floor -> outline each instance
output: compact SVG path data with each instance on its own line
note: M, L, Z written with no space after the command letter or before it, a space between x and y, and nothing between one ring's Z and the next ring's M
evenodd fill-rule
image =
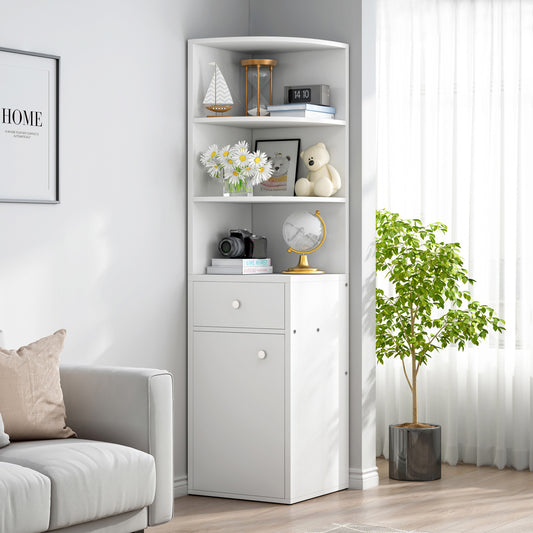
M473 465L443 466L441 480L421 483L392 481L388 477L388 463L383 459L378 459L380 486L364 491L346 490L289 506L265 503L194 496L186 496L175 500L175 519L168 524L148 529L146 533L328 533L358 531L347 524L383 526L410 531L457 533L463 532L502 533L533 533L533 473L527 471L499 470L494 467L477 467Z

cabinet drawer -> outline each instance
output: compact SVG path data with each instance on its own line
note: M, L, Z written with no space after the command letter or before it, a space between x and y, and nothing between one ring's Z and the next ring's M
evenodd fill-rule
M284 329L285 324L284 309L284 283L238 282L195 282L193 287L194 299L194 326L215 327L263 328L270 329Z

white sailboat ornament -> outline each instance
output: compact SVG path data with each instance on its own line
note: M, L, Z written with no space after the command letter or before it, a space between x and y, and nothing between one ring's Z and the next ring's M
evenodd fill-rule
M215 70L203 102L203 104L207 109L216 113L222 113L232 109L233 101L228 86L216 62L212 62L208 65L214 65Z

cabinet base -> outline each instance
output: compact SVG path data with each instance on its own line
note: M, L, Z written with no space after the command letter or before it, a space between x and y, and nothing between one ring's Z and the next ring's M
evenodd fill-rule
M303 495L286 498L277 498L258 496L252 496L248 495L227 493L189 489L187 494L191 495L208 496L213 497L244 500L272 503L286 504L288 505L333 493L343 490L348 489L348 485L344 486L338 487L318 491Z

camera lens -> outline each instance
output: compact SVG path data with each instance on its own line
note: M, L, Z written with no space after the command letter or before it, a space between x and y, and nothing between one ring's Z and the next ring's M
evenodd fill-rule
M221 254L226 257L242 257L244 254L245 248L243 240L232 236L223 238L219 243L218 248Z

